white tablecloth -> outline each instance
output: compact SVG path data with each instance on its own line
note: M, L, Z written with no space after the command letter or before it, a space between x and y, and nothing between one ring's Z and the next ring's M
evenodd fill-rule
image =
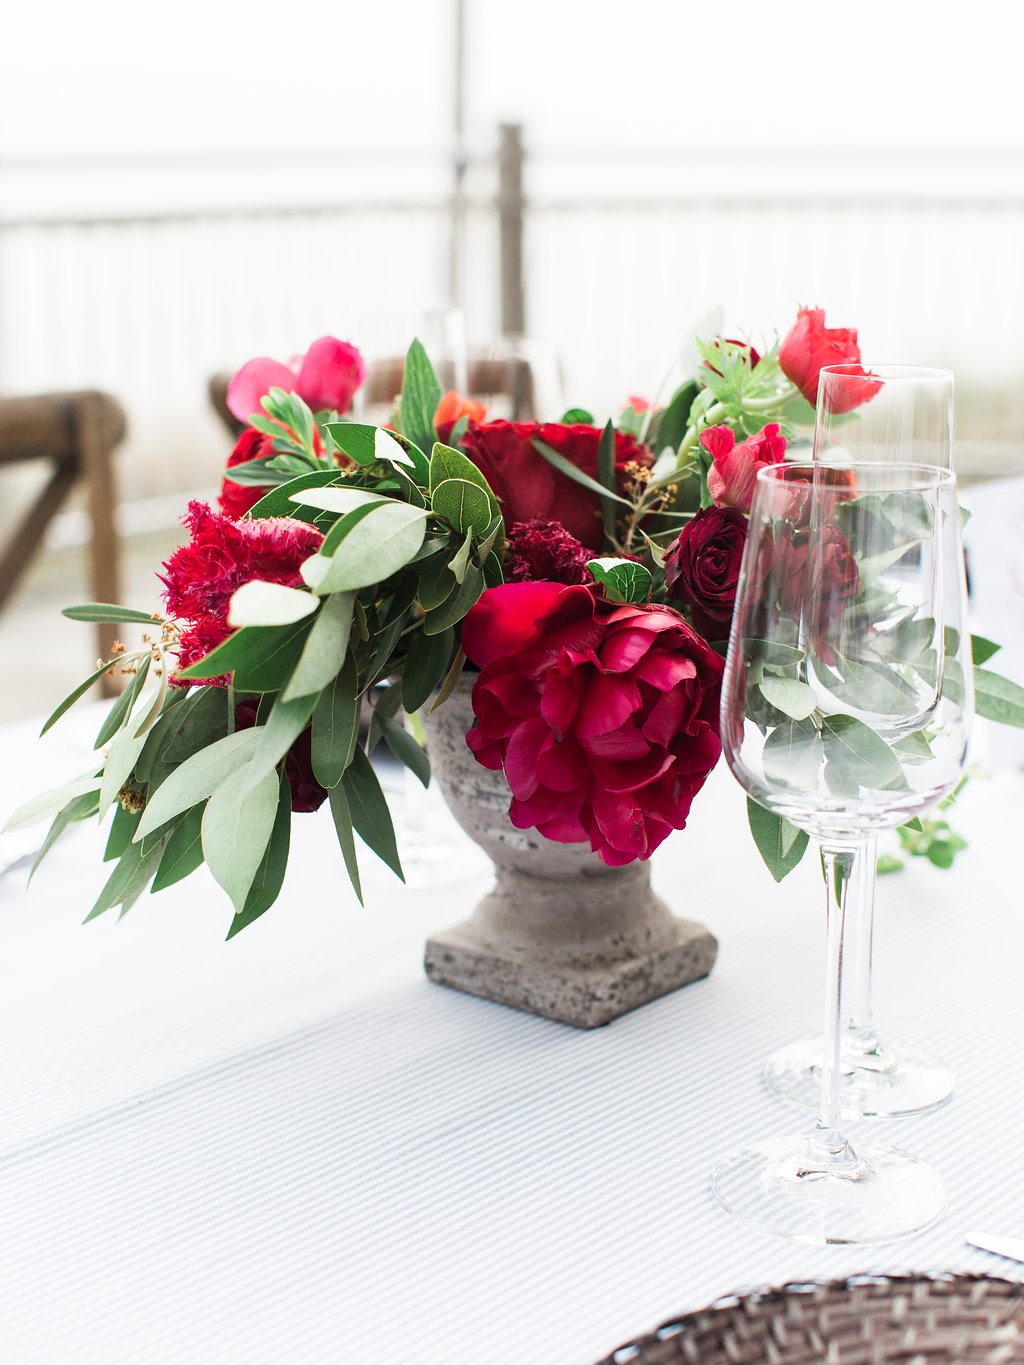
M881 885L875 976L876 1013L884 1036L938 1051L959 1077L953 1103L931 1116L871 1128L936 1164L949 1184L949 1209L933 1230L892 1246L815 1249L791 1244L732 1221L712 1200L708 1177L719 1156L748 1137L803 1131L808 1121L764 1090L759 1067L773 1047L817 1030L822 1006L823 892L813 859L776 888L746 834L742 792L721 768L695 806L690 825L654 858L654 882L679 913L704 921L721 940L713 975L602 1029L585 1033L434 986L421 973L425 935L463 917L490 882L476 850L458 841L424 889L402 888L381 870L360 909L346 884L327 811L294 821L292 862L281 901L261 920L225 945L231 907L204 872L129 911L80 925L106 875L94 826L73 830L24 890L24 872L0 877L0 1356L5 1365L280 1365L346 1362L585 1365L665 1318L745 1287L876 1272L967 1270L1024 1278L1024 1267L966 1247L968 1225L1024 1234L1023 907L1015 865L1024 803L1024 776L1003 772L969 785L955 820L971 843L950 874L917 862ZM69 750L99 722L88 710L41 749L26 725L3 729L0 812L85 763ZM437 838L462 838L433 801L427 815ZM30 845L33 831L0 841L0 864Z

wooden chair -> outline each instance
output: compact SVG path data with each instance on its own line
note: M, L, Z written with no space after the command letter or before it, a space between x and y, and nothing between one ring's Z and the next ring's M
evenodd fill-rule
M85 488L92 533L89 550L91 569L90 591L96 601L117 603L120 594L119 543L115 522L116 503L114 453L127 428L123 409L113 397L94 390L0 399L0 468L29 461L49 461L51 474L0 554L0 610L5 605L42 542L45 530L73 488L80 482ZM118 631L111 625L97 626L97 641L100 657L107 658ZM104 691L111 696L119 690L117 679L103 679Z

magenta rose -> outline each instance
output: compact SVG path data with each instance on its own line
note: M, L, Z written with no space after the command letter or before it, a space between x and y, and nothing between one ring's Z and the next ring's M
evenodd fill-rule
M482 670L472 693L477 725L467 736L467 743L484 767L504 770L511 790L510 820L518 828L535 828L551 841L585 842L612 867L649 857L672 830L684 828L692 801L719 757L718 714L723 661L673 608L656 605L623 605L605 601L594 588L544 582L505 584L487 591L462 623L462 643L468 658Z
M368 371L361 354L355 346L325 335L313 343L305 355L294 357L286 364L268 357L259 357L249 361L234 375L228 386L226 400L230 411L241 421L247 422L254 413L262 413L261 400L274 387L297 394L313 411L332 410L342 414L350 407L354 394L365 381Z
M833 412L838 413L851 411L876 394L883 382L860 367L861 357L856 329L825 327L825 310L814 308L799 309L797 320L783 341L779 351L779 366L788 379L797 387L812 406L816 405L820 370L826 366L849 365L852 373L844 379L842 399L833 402Z
M665 556L666 587L670 598L689 605L693 625L707 640L716 641L727 640L735 601L739 572L747 530L747 519L741 512L731 508L708 507L698 512L686 525Z
M506 525L534 520L556 521L575 539L591 550L601 551L604 537L599 496L558 471L536 451L532 443L537 438L591 478L596 478L600 429L588 425L522 424L503 421L480 423L470 421L460 446L484 475L502 506ZM626 433L616 432L614 459L619 493L627 479L626 465L651 466L651 452Z
M700 435L700 443L712 457L713 462L707 476L708 490L717 506L728 506L749 513L757 473L763 468L779 463L783 460L787 446L778 423L768 423L760 431L737 444L734 431L726 425L709 426Z

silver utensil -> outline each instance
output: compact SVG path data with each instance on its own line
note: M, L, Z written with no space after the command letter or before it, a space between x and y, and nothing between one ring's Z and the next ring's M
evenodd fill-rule
M992 1234L981 1232L972 1232L964 1234L966 1242L980 1249L1005 1257L1019 1261L1024 1262L1024 1238L997 1234Z

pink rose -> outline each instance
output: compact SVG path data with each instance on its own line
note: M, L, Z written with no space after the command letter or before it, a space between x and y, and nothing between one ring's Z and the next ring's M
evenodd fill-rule
M350 344L325 335L314 342L304 356L295 357L286 364L267 357L256 358L243 365L230 381L227 392L227 406L239 420L247 422L254 413L262 415L261 400L274 387L295 393L314 411L331 410L341 414L348 410L355 392L366 381L366 366L358 349Z
M758 432L737 445L734 433L730 427L722 425L707 428L700 436L700 443L713 459L713 464L708 473L708 488L716 506L733 507L742 512L749 512L757 473L760 469L782 462L788 442L781 436L779 423L768 423Z
M482 668L472 695L477 724L466 741L484 767L504 770L512 795L509 817L517 828L535 828L549 840L588 843L606 864L615 866L647 858L672 830L683 828L693 799L719 757L718 714L723 661L672 608L656 605L621 605L603 600L594 588L537 582L505 584L487 591L462 623L462 644L470 660Z

